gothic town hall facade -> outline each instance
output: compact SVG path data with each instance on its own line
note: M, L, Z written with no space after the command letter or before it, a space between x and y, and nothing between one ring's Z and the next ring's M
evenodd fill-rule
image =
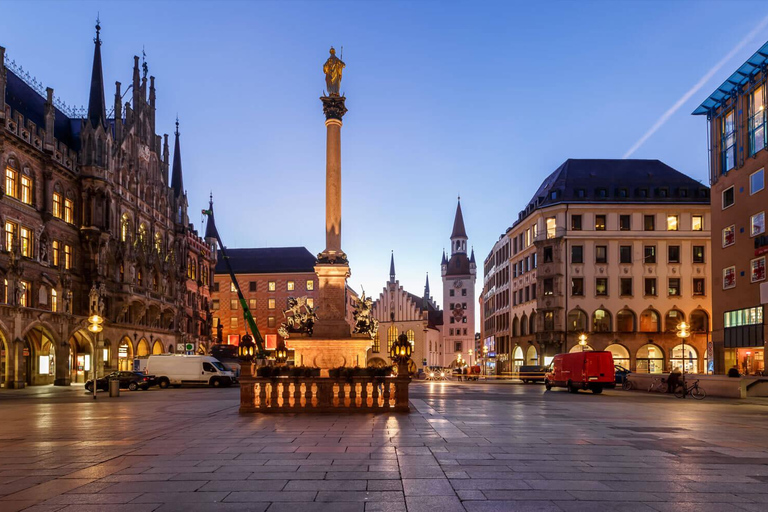
M123 91L116 81L113 105L107 106L102 72L100 28L97 24L87 113L75 113L55 99L51 87L45 90L5 56L5 48L0 48L0 205L0 384L10 388L47 384L66 385L114 370L130 370L134 358L160 353L205 349L210 342L209 284L216 253L197 233L187 217L187 200L183 185L178 123L176 127L172 165L168 137L155 134L156 93L155 80L134 56L131 84ZM104 331L98 334L89 333L87 319L92 309L88 295L94 286L100 291Z

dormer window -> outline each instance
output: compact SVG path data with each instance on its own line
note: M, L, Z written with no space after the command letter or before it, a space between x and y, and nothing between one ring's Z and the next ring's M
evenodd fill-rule
M596 191L597 197L602 199L607 198L608 194L607 189L603 188L598 188Z
M586 198L586 190L584 189L577 189L576 192L576 197L580 199Z
M648 189L642 188L638 189L637 190L637 196L641 198L647 198L648 196Z
M628 190L625 188L618 188L616 192L616 196L620 198L627 198L628 196Z

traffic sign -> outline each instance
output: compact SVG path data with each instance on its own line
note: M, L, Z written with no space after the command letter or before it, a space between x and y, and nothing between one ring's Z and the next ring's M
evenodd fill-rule
M194 350L194 345L191 343L187 343L185 349L187 350L185 351L190 351Z

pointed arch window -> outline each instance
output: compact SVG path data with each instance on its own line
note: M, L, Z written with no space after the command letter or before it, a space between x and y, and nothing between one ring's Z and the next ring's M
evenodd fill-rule
M387 341L388 343L387 348L387 352L390 352L392 347L393 343L397 341L398 336L399 332L396 326L391 326L387 332Z
M415 343L415 333L414 331L409 329L410 330L407 330L406 334L408 341L411 343L412 347Z
M374 337L372 345L372 352L375 353L380 353L380 336L378 331L377 331Z

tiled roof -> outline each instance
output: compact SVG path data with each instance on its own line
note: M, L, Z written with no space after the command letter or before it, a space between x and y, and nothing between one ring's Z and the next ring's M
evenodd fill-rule
M33 122L40 128L45 128L45 107L46 99L9 69L7 71L6 102L14 112L20 113L24 118ZM54 132L54 137L75 151L80 149L79 139L81 120L77 119L69 119L60 109L55 109Z
M304 247L284 247L280 248L248 248L226 249L230 264L236 274L300 273L308 272L313 274L316 258ZM215 268L215 274L224 274L228 273L225 262L219 249L217 264Z
M623 159L569 159L544 180L524 210L520 212L516 224L526 218L536 209L556 204L571 203L678 203L710 204L709 187L657 160Z

